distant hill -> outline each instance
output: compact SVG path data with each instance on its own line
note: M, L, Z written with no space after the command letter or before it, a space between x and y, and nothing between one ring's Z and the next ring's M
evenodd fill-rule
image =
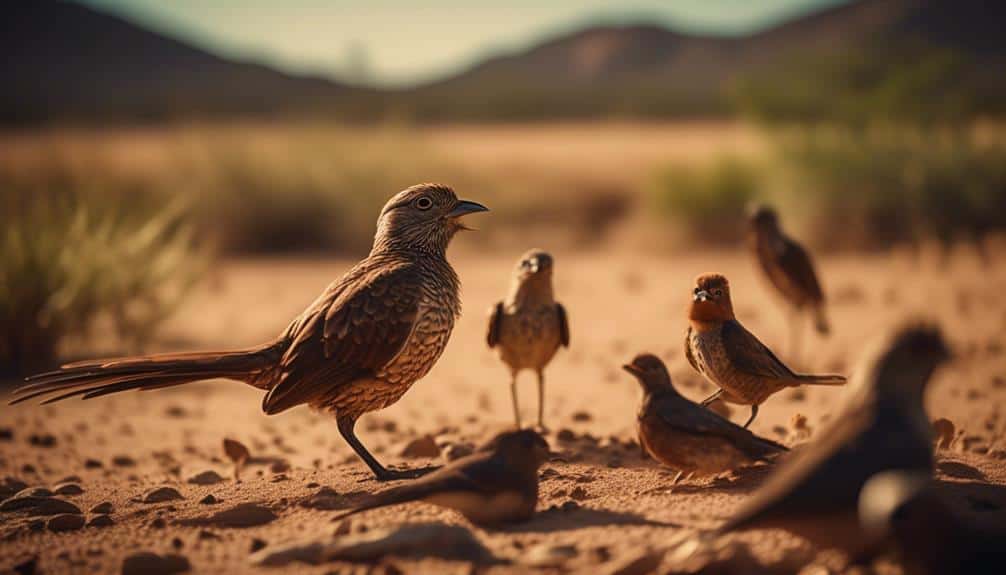
M0 121L22 123L68 120L115 120L322 114L361 120L382 116L410 117L419 120L499 120L592 117L616 115L649 116L725 115L732 111L731 92L738 79L772 75L790 62L811 54L859 52L882 59L889 48L908 42L950 49L976 63L980 84L1000 84L1006 65L1006 35L999 29L1006 18L1006 4L976 0L863 0L820 11L746 37L691 36L656 26L593 27L556 37L524 51L492 57L454 76L410 89L386 91L356 89L324 79L291 76L261 65L230 61L75 3L59 0L34 0L17 4L0 25L0 46L8 56L0 65L9 87L0 94Z

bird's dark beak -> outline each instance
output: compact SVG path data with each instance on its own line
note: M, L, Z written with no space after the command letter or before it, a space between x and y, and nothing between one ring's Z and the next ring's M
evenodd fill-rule
M454 218L458 218L468 214L489 211L489 209L483 205L476 202L465 200L460 200L449 213L447 217Z
M710 300L711 296L709 292L705 290L698 290L694 292L693 301L698 302L704 302Z
M642 374L642 370L638 367L633 364L626 364L622 366L623 370L639 378Z

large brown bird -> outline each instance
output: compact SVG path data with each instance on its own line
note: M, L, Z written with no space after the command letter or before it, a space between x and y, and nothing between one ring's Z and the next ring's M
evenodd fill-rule
M674 387L663 361L651 354L636 355L631 363L623 366L624 370L636 377L644 392L643 400L637 414L637 429L640 443L654 459L678 471L674 484L684 473L709 475L751 465L758 461L770 461L788 449L778 443L762 438L682 396Z
M685 354L692 367L720 389L701 403L705 406L720 397L727 402L751 406L751 414L744 427L748 427L757 415L759 406L771 395L787 387L803 385L843 385L847 378L839 375L808 375L795 373L784 364L735 318L727 278L718 274L702 274L697 279L688 316L690 324L685 339Z
M569 325L565 308L555 300L552 282L553 270L553 260L550 254L539 249L532 249L521 256L512 273L510 290L505 300L497 303L492 310L488 324L487 341L489 347L497 349L502 360L509 368L511 375L510 386L516 425L521 428L516 386L518 373L525 369L535 370L538 380L538 425L543 428L544 398L544 369L554 356L561 345L568 348L570 341Z
M937 575L949 573L980 574L1001 574L1006 566L1006 522L1002 512L984 512L964 517L936 488L929 472L887 471L871 477L863 487L859 497L859 518L864 532L878 543L881 552L890 543L900 556L904 571L909 575Z
M851 556L860 554L871 542L860 527L857 511L860 490L870 477L887 470L900 470L932 474L933 448L931 428L923 406L923 393L934 370L951 356L937 328L918 325L907 325L897 330L871 352L857 375L853 397L821 434L821 438L779 464L763 486L744 502L734 516L718 529L719 533L748 529L779 528L790 531L819 545L841 549Z
M233 379L266 391L262 408L270 416L303 403L334 414L340 433L380 481L415 476L415 472L388 470L375 459L355 436L354 427L359 416L391 405L432 368L444 350L460 310L459 279L444 255L455 232L465 229L459 218L488 209L478 203L458 199L450 187L423 183L400 192L387 202L378 219L375 239L370 254L329 287L275 340L253 348L226 352L196 352L77 363L29 378L28 384L17 391L13 403L47 395L46 403L76 396L90 398L127 390L169 387L207 379Z
M340 518L376 508L416 501L421 501L455 510L475 524L489 525L526 520L532 516L538 500L538 469L548 460L549 450L547 442L537 433L530 429L502 433L474 453L456 460L444 467L419 479L377 494L368 502L340 516Z
M767 280L790 309L790 347L791 361L798 362L802 321L805 313L812 314L816 330L823 335L828 335L830 328L825 309L825 297L809 254L802 246L784 233L781 229L776 211L770 207L762 205L754 209L751 215L748 237L749 247Z

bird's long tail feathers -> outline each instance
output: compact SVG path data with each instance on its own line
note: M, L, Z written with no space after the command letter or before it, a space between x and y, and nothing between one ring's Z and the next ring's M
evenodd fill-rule
M428 494L428 490L425 485L418 483L412 483L389 489L371 496L368 500L363 503L336 516L332 521L335 521L366 511L374 509L422 499Z
M140 357L73 363L56 370L29 377L24 385L15 391L11 400L11 405L39 397L46 397L41 403L49 403L76 396L86 399L133 389L154 389L179 385L207 379L224 378L248 382L255 375L275 364L279 350L276 343L255 348L225 352L203 352L155 355Z
M814 314L813 316L815 329L820 335L825 336L830 335L830 323L826 314L825 307L822 305L818 305L814 310Z
M796 380L798 385L816 385L835 386L844 385L848 379L845 376L830 374L828 375L798 375Z

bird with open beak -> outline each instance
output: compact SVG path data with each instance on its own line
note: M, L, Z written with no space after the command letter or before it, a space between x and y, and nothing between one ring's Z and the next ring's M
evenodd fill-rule
M689 324L684 344L685 355L693 368L720 389L701 403L705 406L719 398L727 402L751 406L751 414L744 427L748 427L757 416L759 405L773 394L785 388L807 384L814 385L843 385L847 378L839 375L808 375L795 373L784 364L736 319L732 305L729 284L724 276L717 274L703 274L697 278L688 314Z
M487 328L487 343L489 347L497 349L500 357L510 370L510 385L515 419L517 427L521 426L516 384L518 374L523 370L534 370L538 379L538 425L544 429L544 369L555 355L560 346L568 347L570 342L569 326L565 308L555 300L553 288L553 257L541 249L532 249L521 256L511 275L510 290L505 300L498 302L492 309Z

